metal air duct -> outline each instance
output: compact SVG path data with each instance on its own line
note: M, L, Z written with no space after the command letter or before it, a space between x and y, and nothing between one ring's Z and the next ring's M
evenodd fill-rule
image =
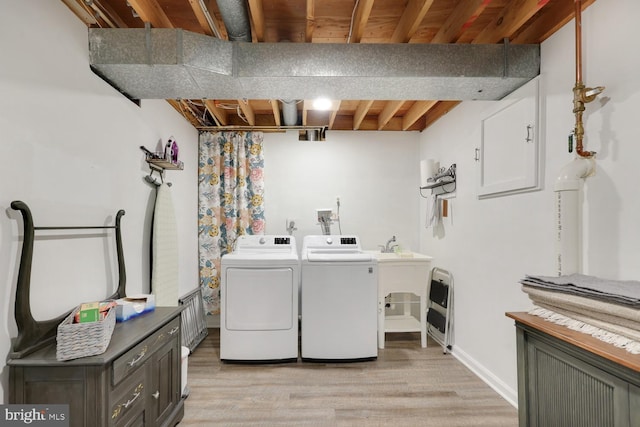
M252 40L248 8L246 0L217 0L217 4L227 31L229 41L240 41L251 42Z
M337 99L370 100L374 99L399 100L499 100L540 73L540 45L478 44L351 44L231 42L178 29L109 29L89 28L90 65L95 72L132 99L311 99L321 96Z

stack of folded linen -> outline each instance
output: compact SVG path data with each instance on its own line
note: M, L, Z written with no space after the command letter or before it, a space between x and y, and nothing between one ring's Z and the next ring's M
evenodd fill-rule
M618 281L601 279L596 277L577 274L559 277L541 276L528 276L520 281L522 289L536 306L529 312L550 321L593 336L635 354L640 354L640 281Z

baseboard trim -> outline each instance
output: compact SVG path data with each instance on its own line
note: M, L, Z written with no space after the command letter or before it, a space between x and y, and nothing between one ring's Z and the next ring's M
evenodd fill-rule
M220 318L219 314L211 315L212 314L207 314L206 319L206 324L207 328L219 328L220 326Z
M465 352L455 345L451 352L452 355L500 395L510 404L517 409L518 405L517 391L508 386L506 383L497 377Z

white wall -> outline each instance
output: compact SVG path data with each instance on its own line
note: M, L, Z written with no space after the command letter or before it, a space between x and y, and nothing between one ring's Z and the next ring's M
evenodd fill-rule
M541 73L543 190L537 192L480 200L476 196L478 166L474 161L474 150L480 144L480 122L492 109L491 103L463 103L421 135L421 158L433 158L458 165L458 195L452 202L453 219L446 220L442 229L421 231L421 251L435 256L438 265L451 271L455 279L455 337L454 354L487 380L510 401L517 401L515 328L512 321L504 316L504 312L527 310L531 305L517 282L527 274L555 274L554 253L554 182L561 168L574 157L567 153L567 135L573 128L572 91L575 81L574 44L574 22L572 21L542 44ZM606 86L606 92L587 106L585 117L586 149L597 151L597 175L586 180L584 208L584 273L614 279L639 279L640 273L638 236L640 232L640 199L637 188L640 177L640 170L635 164L640 154L637 129L640 83L637 78L640 62L635 41L640 32L636 24L640 16L640 3L633 0L598 0L583 13L583 76L587 86ZM420 205L421 217L425 211L425 202Z
M46 0L17 1L0 0L0 50L2 57L0 68L0 118L2 156L0 171L0 206L4 213L0 218L0 348L0 401L8 402L8 369L4 362L11 348L11 338L17 335L13 305L22 239L22 218L9 207L12 200L22 200L28 204L33 214L35 225L93 225L112 224L117 210L124 209L126 213L122 220L124 252L127 272L127 290L129 294L149 291L149 235L155 190L141 179L148 171L140 145L155 149L157 143L173 135L180 145L180 157L185 163L185 171L169 171L166 175L171 182L179 235L180 296L198 286L197 235L197 131L163 100L145 100L139 108L93 74L89 69L87 28L62 2ZM80 302L109 295L117 284L112 239L40 239L35 242L31 295L35 318L45 319L58 315Z
M325 142L311 141L298 141L297 132L265 134L264 141L265 162L265 208L268 234L286 234L286 218L295 219L298 230L293 233L300 249L305 235L322 234L316 219L316 208L329 208L336 212L336 197L340 198L340 217L343 234L354 234L360 237L363 249L374 249L395 235L400 246L408 250L418 251L418 205L419 164L417 160L419 149L417 132L350 132L328 131ZM339 234L338 224L333 224L331 232Z
M341 197L342 232L358 234L368 250L396 235L403 247L435 256L435 265L451 270L455 279L455 355L487 379L511 401L515 401L516 377L514 325L503 312L527 309L530 305L516 282L525 274L554 274L553 183L561 167L572 158L565 150L567 133L572 129L573 22L542 44L543 158L544 187L542 191L479 201L474 193L477 181L473 152L479 141L479 122L492 107L487 103L463 103L422 134L381 132L328 132L327 142L298 142L295 134L265 134L265 204L269 234L285 233L285 218L297 219L299 246L304 235L320 233L314 215L316 207L335 207L335 196ZM0 205L6 213L0 217L0 355L10 352L10 338L16 335L13 307L21 237L21 218L9 208L11 200L21 199L30 205L37 224L100 223L124 208L123 233L129 292L148 291L149 273L148 237L153 190L141 180L147 170L139 145L150 147L172 135L178 140L185 171L167 173L172 186L180 237L181 294L197 286L197 132L164 101L144 101L139 109L88 70L87 29L61 2L0 0L0 95L0 117L2 164L0 168ZM598 151L597 175L585 181L585 273L616 279L638 279L639 271L640 198L637 193L640 171L634 164L640 153L636 131L640 60L635 43L640 4L633 0L597 0L583 15L584 79L588 86L606 85L605 96L586 106L586 149ZM76 303L85 287L107 288L114 273L104 266L105 251L95 259L89 257L100 244L89 243L81 263L61 265L62 258L73 258L80 251L66 240L61 247L42 240L35 247L55 256L34 258L34 301L39 315L61 311ZM417 192L419 158L436 158L443 164L458 163L458 196L451 201L451 215L440 230L424 229L425 202ZM8 369L0 361L0 401L7 402ZM38 297L53 292L55 299ZM73 281L61 279L73 274Z

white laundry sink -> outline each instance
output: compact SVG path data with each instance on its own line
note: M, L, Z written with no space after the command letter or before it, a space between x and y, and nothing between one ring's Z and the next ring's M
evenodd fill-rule
M412 252L385 253L369 251L378 260L378 287L379 303L378 318L379 348L384 348L384 340L385 332L421 332L421 341L422 347L426 347L426 303L430 280L432 257L423 254ZM398 303L404 306L404 314L385 316L385 298L390 295L392 301L394 293L405 294ZM419 314L416 318L412 313L410 300L406 294L413 294L419 297Z
M370 251L375 256L379 263L382 262L395 262L399 261L416 262L429 262L433 259L428 256L422 254L406 251L386 253Z
M420 296L423 292L422 289L428 288L432 257L423 254L412 252L386 253L376 252L370 252L378 260L379 268L379 289L381 294L386 295L392 292L410 292Z

